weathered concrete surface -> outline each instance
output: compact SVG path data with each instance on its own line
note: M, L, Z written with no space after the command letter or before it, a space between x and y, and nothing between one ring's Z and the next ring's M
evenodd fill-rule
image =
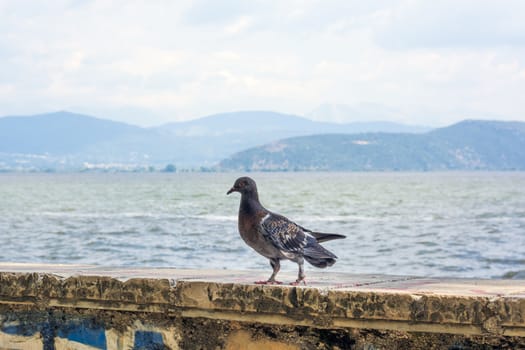
M211 270L151 269L124 269L79 265L0 264L0 348L27 349L76 348L129 349L133 348L210 349L459 349L525 348L525 280L494 280L438 279L400 276L360 275L310 272L307 286L256 286L252 281L265 279L264 272ZM283 273L279 276L285 281L293 281L295 276Z

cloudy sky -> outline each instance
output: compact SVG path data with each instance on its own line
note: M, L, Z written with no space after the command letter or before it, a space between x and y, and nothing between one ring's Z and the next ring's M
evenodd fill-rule
M525 120L525 1L447 0L438 1L266 0L111 1L67 0L34 1L0 0L0 116L32 114L62 110L69 110L141 125L157 125L165 122L192 119L215 113L243 110L269 110L335 121L353 121L361 119L387 119L400 122L438 126L468 118Z

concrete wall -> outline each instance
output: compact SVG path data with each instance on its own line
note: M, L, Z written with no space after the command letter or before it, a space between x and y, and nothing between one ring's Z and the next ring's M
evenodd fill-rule
M250 281L262 278L255 273L244 271L201 271L166 269L109 269L87 266L0 264L0 349L368 349L525 349L525 280L470 280L426 279L402 276L370 276L339 274L309 274L310 285L300 287L255 285ZM283 274L283 278L293 280L294 276Z

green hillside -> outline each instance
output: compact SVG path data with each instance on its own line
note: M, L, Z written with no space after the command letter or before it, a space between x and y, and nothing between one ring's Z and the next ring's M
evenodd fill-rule
M389 133L335 134L316 135L290 138L242 151L220 162L219 166L221 170L262 171L302 171L316 170L339 171L412 171L461 170L525 170L525 122L465 121L445 128L439 129L423 134Z

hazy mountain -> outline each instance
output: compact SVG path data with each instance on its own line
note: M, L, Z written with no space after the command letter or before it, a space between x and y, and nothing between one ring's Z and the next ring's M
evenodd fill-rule
M431 130L428 128L423 128L388 122L359 122L343 124L320 122L297 116L265 111L245 111L241 112L226 113L213 115L191 121L166 124L155 129L165 135L174 135L179 146L190 150L194 157L203 163L210 165L240 150L260 145L280 139L298 136L328 133L356 133L377 131L390 132L418 132Z
M355 132L400 132L421 133L429 131L431 128L425 126L407 125L385 121L381 122L381 120L398 120L403 119L404 115L398 110L378 104L372 103L360 103L355 105L337 104L323 104L306 114L306 117L313 120L321 120L340 123L346 123L350 120L356 121L371 120L376 122L369 123L355 122L349 123L356 127ZM361 124L364 128L358 128Z
M57 168L62 169L77 168L86 162L145 163L149 161L149 153L153 152L158 159L161 154L166 142L158 142L162 139L156 132L136 126L69 112L62 111L53 113L30 116L0 117L0 168L8 169L17 168L28 169Z
M418 133L432 130L428 127L406 125L398 123L377 121L365 122L337 123L316 121L302 117L274 112L262 111L242 111L229 113L217 114L186 122L179 122L162 125L159 129L172 133L178 136L200 136L239 135L250 134L250 139L253 133L262 138L267 138L266 134L271 134L273 139L277 136L287 135L287 137L311 134L340 132L347 133L376 132L397 132Z
M219 160L240 150L270 142L277 139L301 135L306 135L314 133L315 128L312 121L300 117L271 112L255 111L251 112L238 112L213 115L191 121L171 123L154 128L164 136L171 136L175 141L178 147L187 150L198 163L210 165L216 164Z
M302 117L271 112L249 111L214 115L187 122L172 123L153 128L145 128L68 112L60 112L30 116L5 117L0 119L0 169L40 169L44 168L73 169L81 168L85 162L94 163L117 163L123 165L161 166L170 163L183 167L212 166L222 159L238 151L280 139L294 136L336 132L350 133L365 130L388 130L394 125L379 123L363 123L341 124L316 122ZM411 129L410 127L395 124L395 127Z
M220 162L219 168L226 170L350 170L411 170L416 171L462 169L469 170L479 169L492 170L525 170L525 123L517 122L473 121L465 121L460 123L423 134L390 133L335 134L316 135L290 138L242 151Z
M84 149L96 143L112 140L124 135L144 132L141 128L122 123L101 119L79 114L61 111L53 113L30 116L0 117L0 152L8 152L41 154L48 153L60 154L73 153Z

